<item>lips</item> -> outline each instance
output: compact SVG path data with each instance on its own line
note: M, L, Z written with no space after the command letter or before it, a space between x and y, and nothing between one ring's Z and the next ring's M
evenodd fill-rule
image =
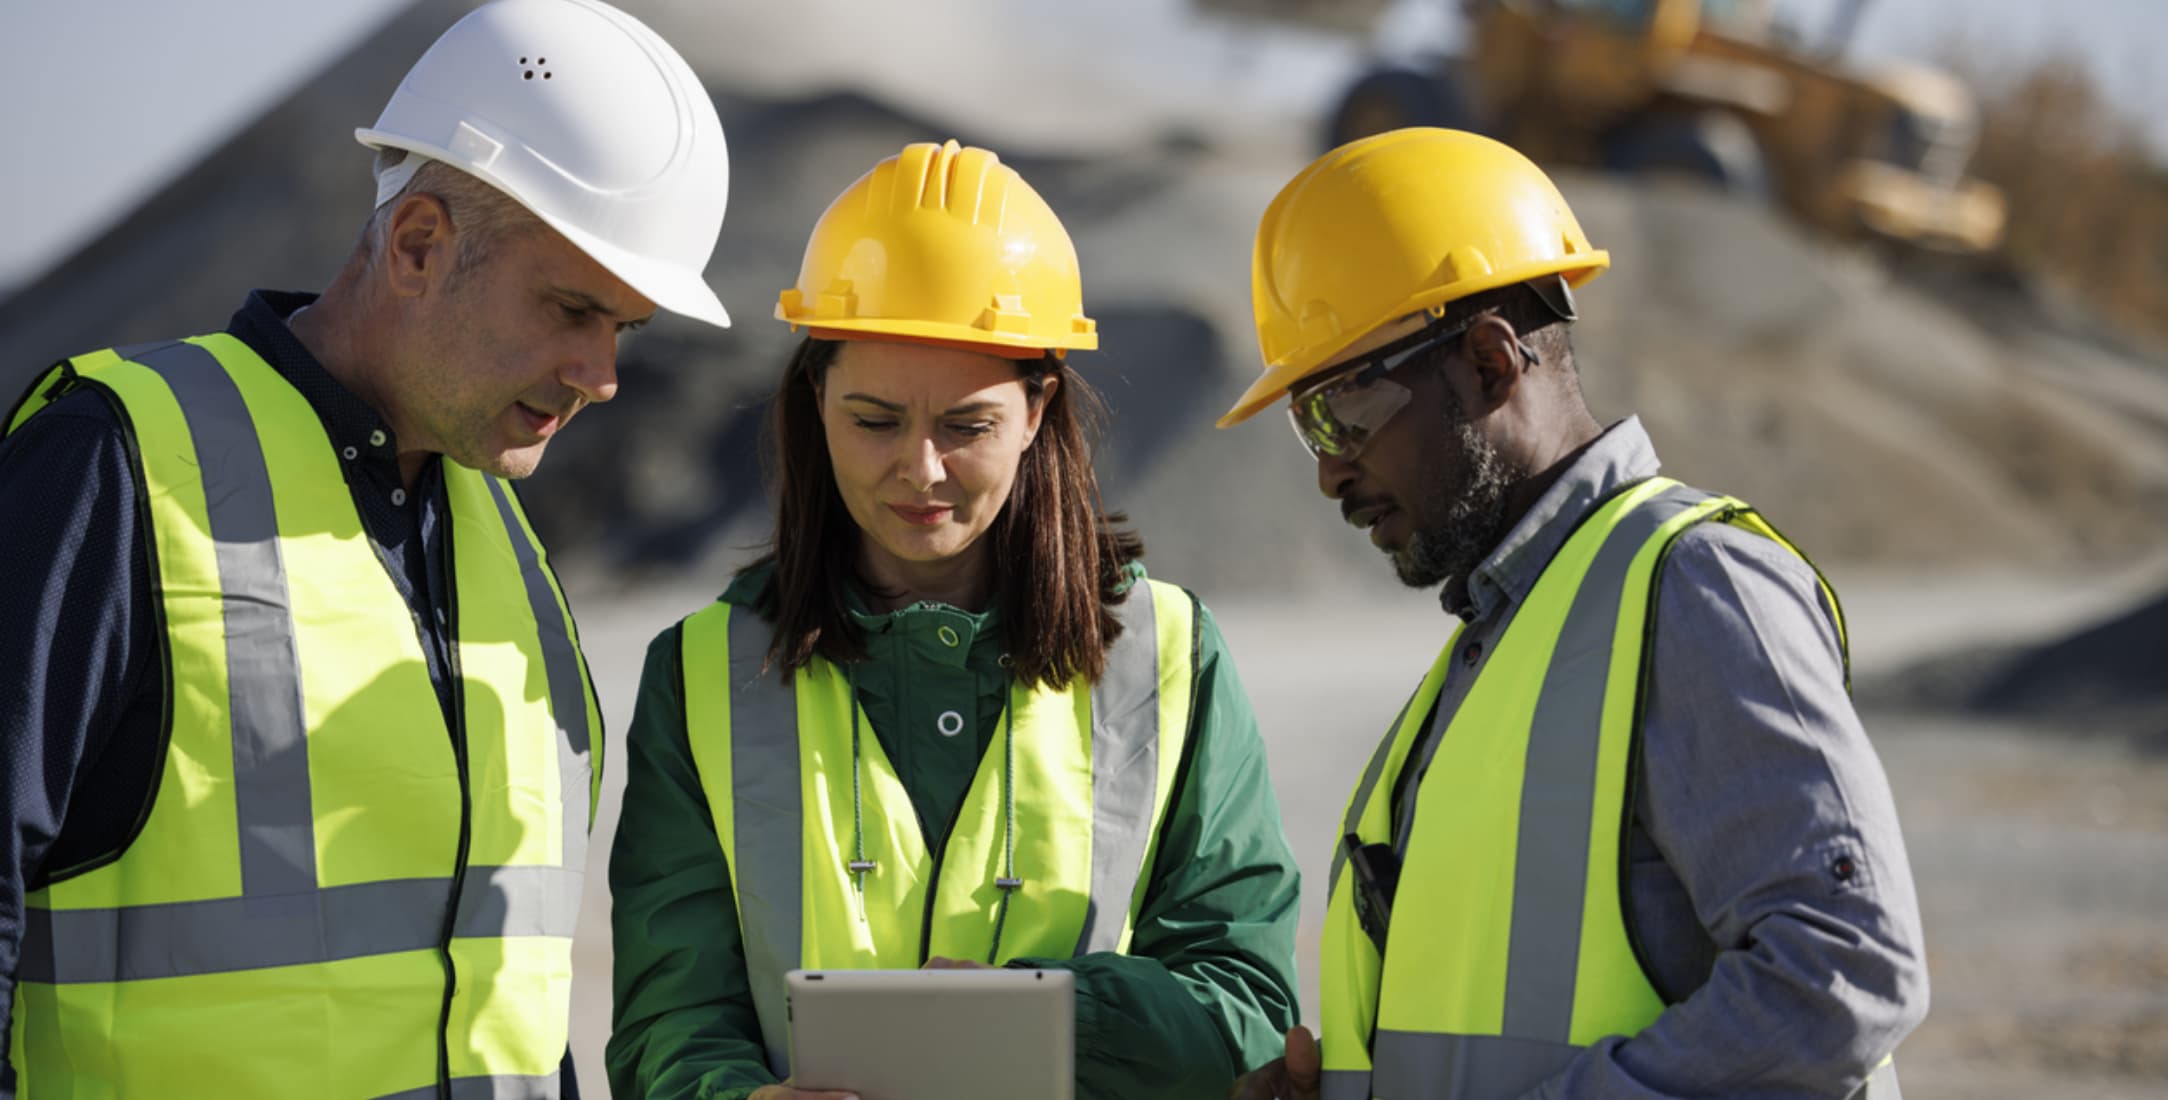
M1388 533L1388 526L1399 514L1396 510L1388 508L1373 515L1369 521L1368 534L1373 545L1380 548L1391 548L1391 539Z
M940 505L926 506L911 506L891 504L886 506L907 523L916 526L929 526L940 523L953 514L953 507Z
M1368 533L1373 545L1386 548L1388 542L1385 533L1387 523L1398 514L1398 510L1386 501L1349 501L1342 504L1343 516L1349 524Z
M1390 505L1379 503L1371 503L1343 510L1345 520L1354 527L1367 530L1374 528L1381 520L1394 511Z
M516 409L530 431L542 439L548 439L562 426L564 418L555 413L539 411L523 402L514 404Z

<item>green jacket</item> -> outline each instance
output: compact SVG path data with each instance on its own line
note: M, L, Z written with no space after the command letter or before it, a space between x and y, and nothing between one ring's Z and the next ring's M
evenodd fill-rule
M1218 1100L1238 1073L1279 1055L1284 1031L1298 1019L1293 953L1300 879L1285 838L1253 713L1216 624L1203 606L1198 607L1199 661L1191 731L1130 953L1029 961L1076 974L1077 1077L1081 1100ZM678 626L651 643L627 744L627 791L611 858L615 1004L606 1061L614 1096L736 1100L775 1079L765 1065L757 1016L745 971L730 877L686 738ZM870 655L852 670L858 695L921 820L926 837L944 837L997 726L1007 693L998 615L921 603L886 615L856 612ZM721 599L738 607L754 606L769 580L765 570L738 577ZM953 738L940 735L936 721L945 711L956 711L966 724ZM959 644L944 644L944 625Z

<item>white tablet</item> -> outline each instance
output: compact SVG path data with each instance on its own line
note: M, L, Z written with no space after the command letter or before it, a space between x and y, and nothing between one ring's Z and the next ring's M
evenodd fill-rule
M792 970L786 975L793 1085L802 1089L846 1089L866 1100L1072 1100L1074 1088L1074 981L1069 971L990 969L986 970Z

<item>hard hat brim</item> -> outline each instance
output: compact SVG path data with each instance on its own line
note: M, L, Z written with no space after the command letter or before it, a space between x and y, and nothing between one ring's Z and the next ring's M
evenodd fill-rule
M789 323L795 328L826 330L844 337L878 338L884 336L939 341L950 344L982 347L997 355L1017 351L1043 351L1096 350L1099 344L1096 331L1073 332L1059 342L1048 342L1044 337L1028 334L1010 336L967 325L942 322L880 318L822 318L807 314L795 316L779 305L774 312L775 318Z
M1541 278L1546 275L1558 275L1567 287L1578 287L1597 277L1610 265L1608 250L1595 250L1573 257L1574 263L1562 271L1559 262L1545 260L1501 271L1488 278L1417 294L1367 328L1348 335L1329 345L1313 345L1266 369L1215 424L1221 429L1246 421L1287 394L1298 381L1323 369L1326 363L1373 332L1400 318L1487 290Z
M397 148L431 158L483 181L514 201L624 283L662 309L721 328L731 327L730 316L700 272L640 256L524 202L513 188L484 169L475 168L447 150L394 133L364 128L354 130L357 141L370 149Z

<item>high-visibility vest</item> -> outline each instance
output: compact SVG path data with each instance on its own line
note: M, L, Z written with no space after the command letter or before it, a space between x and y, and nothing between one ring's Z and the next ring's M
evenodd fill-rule
M985 961L998 942L992 961L1127 951L1186 738L1195 678L1195 604L1180 587L1146 580L1114 608L1124 627L1097 682L1010 692L1008 709L945 840L922 836L913 804L841 671L817 657L785 683L775 668L764 669L773 626L751 610L719 602L685 619L682 635L686 719L691 749L731 874L748 973L771 1069L789 1073L784 975L791 969L909 969L936 955ZM1013 838L1018 888L1001 914L1005 845ZM860 828L873 870L855 876L850 869ZM1014 834L1005 820L1004 782L1013 782ZM1004 778L1005 739L1015 740L1014 775ZM854 791L853 733L860 743Z
M1382 959L1358 912L1356 873L1343 847L1336 847L1322 947L1323 1097L1335 1100L1513 1100L1563 1068L1580 1050L1609 1035L1635 1035L1666 1008L1630 942L1619 870L1644 684L1654 580L1673 541L1696 523L1725 521L1799 552L1745 504L1656 477L1616 493L1583 522L1548 564L1456 711L1434 719L1448 723L1397 830L1391 795L1438 699L1459 628L1373 757L1350 800L1342 831L1370 844L1394 844L1401 860ZM1886 1061L1873 1082L1875 1100L1895 1096L1894 1071Z
M308 401L245 344L224 334L82 355L46 375L9 420L10 430L69 388L102 389L128 428L164 643L168 733L155 792L139 830L120 855L29 894L10 1041L24 1097L90 1098L204 1094L238 1097L554 1097L567 1037L574 929L594 793L589 751L600 746L598 709L562 594L517 500L502 480L445 462L458 727L448 731L413 616L364 532L337 453Z

